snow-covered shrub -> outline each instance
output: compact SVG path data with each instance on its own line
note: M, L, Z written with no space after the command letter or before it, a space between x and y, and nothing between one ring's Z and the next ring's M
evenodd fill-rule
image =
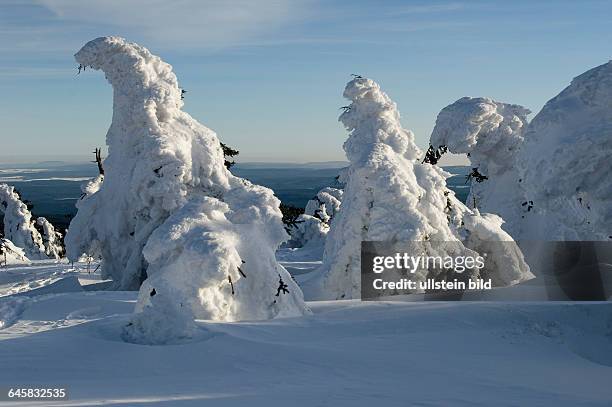
M305 286L312 298L356 298L360 296L360 246L362 241L412 241L423 242L423 251L435 246L438 255L450 255L479 249L484 243L473 236L493 241L512 240L499 226L502 220L494 216L482 216L476 211L472 211L456 199L453 192L446 187L446 178L450 175L437 166L422 162L424 153L415 145L413 132L403 129L395 103L370 79L358 77L347 84L343 95L352 102L339 118L351 134L343 146L350 164L343 178L346 183L341 208L332 223L326 242L323 264L318 277L311 280ZM499 285L513 284L531 277L520 251L513 243L511 253L489 253L489 257L505 256L506 263L498 262L498 269L482 269L483 274L495 277L494 281ZM433 241L453 243L431 245Z
M201 318L232 320L304 314L307 310L300 291L284 268L275 261L274 251L287 237L281 221L280 203L271 190L234 176L225 168L222 148L216 134L182 111L181 90L171 66L138 45L117 37L104 37L88 42L75 56L81 65L104 71L114 91L113 120L107 134L108 156L104 162L105 177L98 190L80 201L78 213L71 223L66 240L69 259L75 259L97 247L103 257L103 273L113 278L116 288L141 290L137 307L142 314L126 337L142 335L160 339L154 331L159 324L146 324L140 319L149 315L163 315L172 320L174 311L164 311L167 304L187 315L186 320ZM280 279L289 286L289 293L277 295ZM151 301L153 291L156 301Z
M292 239L287 243L291 247L323 247L332 219L339 210L343 191L335 188L327 187L319 191L315 197L307 202L305 209L304 214L298 216L295 221L288 229Z
M44 217L38 217L36 220L36 226L42 230L42 233L41 233L45 251L46 256L50 258L59 259L63 256L65 250L64 249L62 239L62 234L55 230L54 226Z
M16 246L8 239L4 238L0 236L0 266L4 266L14 264L26 264L31 263L22 249Z
M32 215L27 206L20 198L14 187L4 184L0 184L0 211L4 216L3 220L4 226L4 237L9 240L16 246L24 250L27 257L34 260L48 258L45 254L45 248L42 237L36 228L32 219Z
M465 97L446 107L439 114L429 142L434 149L446 148L453 154L467 154L470 161L471 172L468 177L471 182L471 187L467 202L467 206L479 208L479 210L498 214L506 221L504 228L512 234L518 225L516 219L523 215L520 204L524 202L519 187L520 175L516 166L516 155L523 141L523 136L527 123L527 115L531 112L522 106L498 102L488 98L477 98Z
M517 166L521 173L521 183L525 196L523 202L534 208L524 214L522 238L554 240L612 240L612 174L610 160L612 153L612 61L592 69L573 79L570 85L546 104L530 123L525 134L525 141L517 157Z
M294 224L290 226L289 231L291 238L287 243L287 246L292 248L313 247L323 247L327 234L329 231L329 225L318 218L310 215L302 214L296 218L296 220Z
M307 202L304 214L315 217L328 224L329 224L339 209L341 204L343 191L340 189L330 187L326 187L319 191L315 197Z

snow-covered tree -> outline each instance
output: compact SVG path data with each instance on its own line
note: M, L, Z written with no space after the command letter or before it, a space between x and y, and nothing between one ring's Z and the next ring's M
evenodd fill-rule
M313 298L356 298L360 296L360 247L362 241L418 241L426 254L435 249L437 255L449 255L491 249L489 242L513 240L500 227L502 220L494 215L482 215L465 207L446 186L446 178L450 175L437 166L422 162L424 154L415 144L412 132L403 129L395 103L370 79L357 77L347 84L343 95L352 102L339 118L350 133L343 147L351 164L343 178L346 183L340 209L332 223L326 242L323 264L318 277L308 281L306 288ZM488 254L491 260L481 272L481 277L487 276L498 286L514 284L531 277L520 250L513 243L499 246ZM425 279L423 274L415 277ZM441 242L435 245L429 242Z
M97 207L95 195L101 187L104 180L104 175L100 174L81 185L81 194L80 199L76 202L78 221L84 225L79 227L73 218L71 225L67 231L65 239L65 251L68 258L73 261L86 262L97 260L101 261L102 273L103 277L112 277L102 266L103 261L102 250L102 241L93 235L88 237L84 242L78 233L70 233L70 228L79 228L86 227L87 224L92 224L97 221L92 218L97 215ZM78 251L82 251L79 255Z
M330 187L325 187L317 193L315 197L307 202L304 214L315 217L328 224L330 223L334 216L339 210L342 199L343 190Z
M329 226L340 206L343 191L339 189L327 187L319 191L315 197L307 202L304 213L298 216L288 230L292 239L287 243L292 247L318 247L323 248L326 236L329 230Z
M41 234L45 250L46 256L50 258L59 259L63 256L65 250L64 249L62 239L62 234L55 230L54 226L44 217L38 217L36 220L36 226L42 231Z
M22 249L14 245L10 240L3 237L0 232L0 267L9 265L14 264L25 264L30 262Z
M16 246L24 250L26 257L34 260L48 258L45 254L45 248L42 237L36 228L32 219L32 215L27 206L21 199L14 187L4 184L0 184L0 213L4 216L3 220L4 226L4 237L9 240Z
M113 120L107 134L108 156L104 161L105 177L98 190L80 201L78 213L71 223L66 239L68 255L73 260L97 247L103 257L103 273L112 277L116 288L140 290L136 314L124 337L137 342L161 342L166 336L162 331L177 321L191 321L195 318L223 320L258 319L304 314L307 310L299 288L274 256L275 250L287 237L281 221L280 203L271 190L234 176L225 168L222 147L215 133L182 111L181 91L172 67L143 47L117 37L103 37L87 43L76 55L77 63L104 72L114 91ZM169 330L180 336L189 330L186 323Z
M527 115L531 112L522 106L498 102L488 98L480 98L464 97L443 109L439 114L430 141L433 150L446 150L458 154L468 154L471 169L468 179L471 183L470 193L467 200L467 205L483 211L499 214L506 222L504 227L511 235L515 235L517 224L516 220L524 213L521 205L524 201L519 190L521 177L516 166L516 156L523 141L523 136L527 123Z
M609 108L612 97L612 62L608 62L575 78L567 88L548 102L529 124L526 119L527 109L520 106L499 103L486 98L464 98L441 110L431 138L432 147L447 146L452 153L468 153L473 168L488 179L473 178L469 204L475 201L478 208L501 215L505 221L504 228L515 238L521 240L612 240L612 184L608 157L612 154L612 113Z
M521 185L525 195L523 203L533 208L522 218L522 238L554 240L612 240L612 174L610 160L612 153L612 61L592 69L573 79L570 85L549 101L533 119L527 128L523 145L517 156L517 167L521 173Z

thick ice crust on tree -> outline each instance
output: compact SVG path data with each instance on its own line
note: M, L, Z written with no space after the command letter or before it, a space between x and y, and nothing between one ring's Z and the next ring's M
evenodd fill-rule
M287 243L291 247L305 247L317 249L322 252L326 237L329 230L329 226L340 207L343 192L341 189L326 187L319 191L315 197L307 202L304 213L297 217L295 224L291 226L290 230L291 240Z
M522 171L523 185L526 201L533 201L534 210L525 215L525 235L531 238L543 238L549 240L612 240L612 183L610 159L612 153L612 61L592 69L573 79L570 85L546 104L530 123L525 134L525 141L518 156L517 165Z
M528 109L519 105L498 102L489 98L480 98L464 97L443 109L438 115L434 129L431 135L430 144L435 148L446 146L451 153L468 154L473 174L471 178L471 188L467 201L467 205L483 211L499 214L506 222L503 228L514 234L518 232L517 220L523 215L520 204L524 202L520 188L520 175L515 165L517 153L522 145L527 122Z
M468 205L475 203L479 209L499 214L506 222L504 227L514 238L524 240L612 240L612 187L609 158L612 154L612 111L609 104L612 99L612 61L592 69L575 78L568 87L548 102L529 124L526 119L527 110L519 106L496 102L486 98L463 98L441 110L431 137L432 146L446 145L452 153L469 153L470 165L489 178L480 182L473 179Z
M38 217L36 220L36 225L43 231L41 233L45 251L46 256L53 259L59 259L63 256L64 252L62 241L62 234L54 229L56 228L45 218L43 217Z
M506 170L508 160L515 155L523 139L523 132L527 122L527 116L530 112L527 108L517 105L497 102L489 98L480 98L464 97L443 109L438 115L430 142L434 147L447 146L451 152L459 154L464 153L470 154L470 159L473 165L484 170L484 174Z
M41 259L46 259L45 248L42 237L36 228L30 212L26 204L22 202L18 194L13 187L6 184L0 184L0 215L3 215L4 231L4 237L9 240L16 246L22 249L27 257L34 260Z
M339 210L342 199L343 190L330 187L326 187L319 191L315 197L307 202L304 214L316 217L326 223L330 223L331 220L338 211Z
M333 222L326 241L323 263L318 277L310 281L307 287L309 297L332 299L360 297L360 246L362 241L420 241L459 242L452 247L462 247L466 250L478 247L465 247L460 243L473 233L480 233L484 228L490 232L487 238L493 240L512 240L499 226L499 218L490 218L471 211L457 200L446 185L446 178L450 175L437 166L422 163L423 153L415 144L413 133L401 127L399 113L395 104L380 88L378 84L368 78L356 78L347 84L343 95L352 102L339 118L349 132L349 137L343 146L351 164L344 176L345 186L340 209ZM525 280L532 277L522 257L518 256L497 271L501 281L512 283ZM475 218L465 226L463 220L469 217Z
M27 264L31 263L27 257L23 249L16 246L8 239L4 238L0 238L0 266L6 265L19 264Z
M307 311L299 290L294 287L274 304L279 275L288 284L291 277L274 259L274 251L287 237L282 225L279 202L271 190L234 176L225 168L222 149L216 134L182 111L181 90L171 66L138 45L117 37L104 37L88 42L75 56L81 65L104 71L114 90L113 120L107 134L108 156L104 162L105 175L79 203L79 211L70 226L67 238L68 255L72 260L95 249L102 255L104 274L113 278L117 289L138 289L144 279L138 306L139 310L158 304L183 304L192 316L230 320L302 314ZM249 270L249 282L234 268L247 258L253 260L242 267ZM173 296L170 303L167 299L149 302L150 292L154 287L160 297ZM230 294L228 276L233 278L236 294ZM246 287L259 286L260 292L250 292ZM199 252L195 247L211 249Z

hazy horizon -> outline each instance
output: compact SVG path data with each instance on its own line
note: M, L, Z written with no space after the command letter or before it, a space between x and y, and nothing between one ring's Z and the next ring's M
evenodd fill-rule
M18 156L0 156L0 166L13 165L20 165L52 163L81 164L92 162L91 158L84 155L64 155L60 156L50 155L42 155ZM320 164L343 163L347 165L350 163L346 160L308 161L290 161L268 160L255 160L241 161L239 157L235 157L236 165L258 164L297 165ZM469 164L466 155L460 155L450 154L446 153L438 163L442 166L464 166Z

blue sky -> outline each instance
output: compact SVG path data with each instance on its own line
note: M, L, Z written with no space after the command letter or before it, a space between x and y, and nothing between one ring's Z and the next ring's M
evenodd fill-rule
M344 85L352 72L374 78L398 104L404 126L414 131L419 145L425 147L439 110L462 96L489 96L501 101L521 104L537 112L543 104L568 84L571 78L610 59L612 36L612 1L351 1L277 0L273 1L143 0L134 1L0 0L0 156L60 158L75 156L86 157L95 146L104 145L104 137L111 120L112 93L101 72L87 72L77 76L73 55L87 40L106 35L120 35L143 45L173 65L182 87L188 90L185 110L218 133L221 140L241 150L241 161L307 162L344 159L341 147L347 133L337 121Z

